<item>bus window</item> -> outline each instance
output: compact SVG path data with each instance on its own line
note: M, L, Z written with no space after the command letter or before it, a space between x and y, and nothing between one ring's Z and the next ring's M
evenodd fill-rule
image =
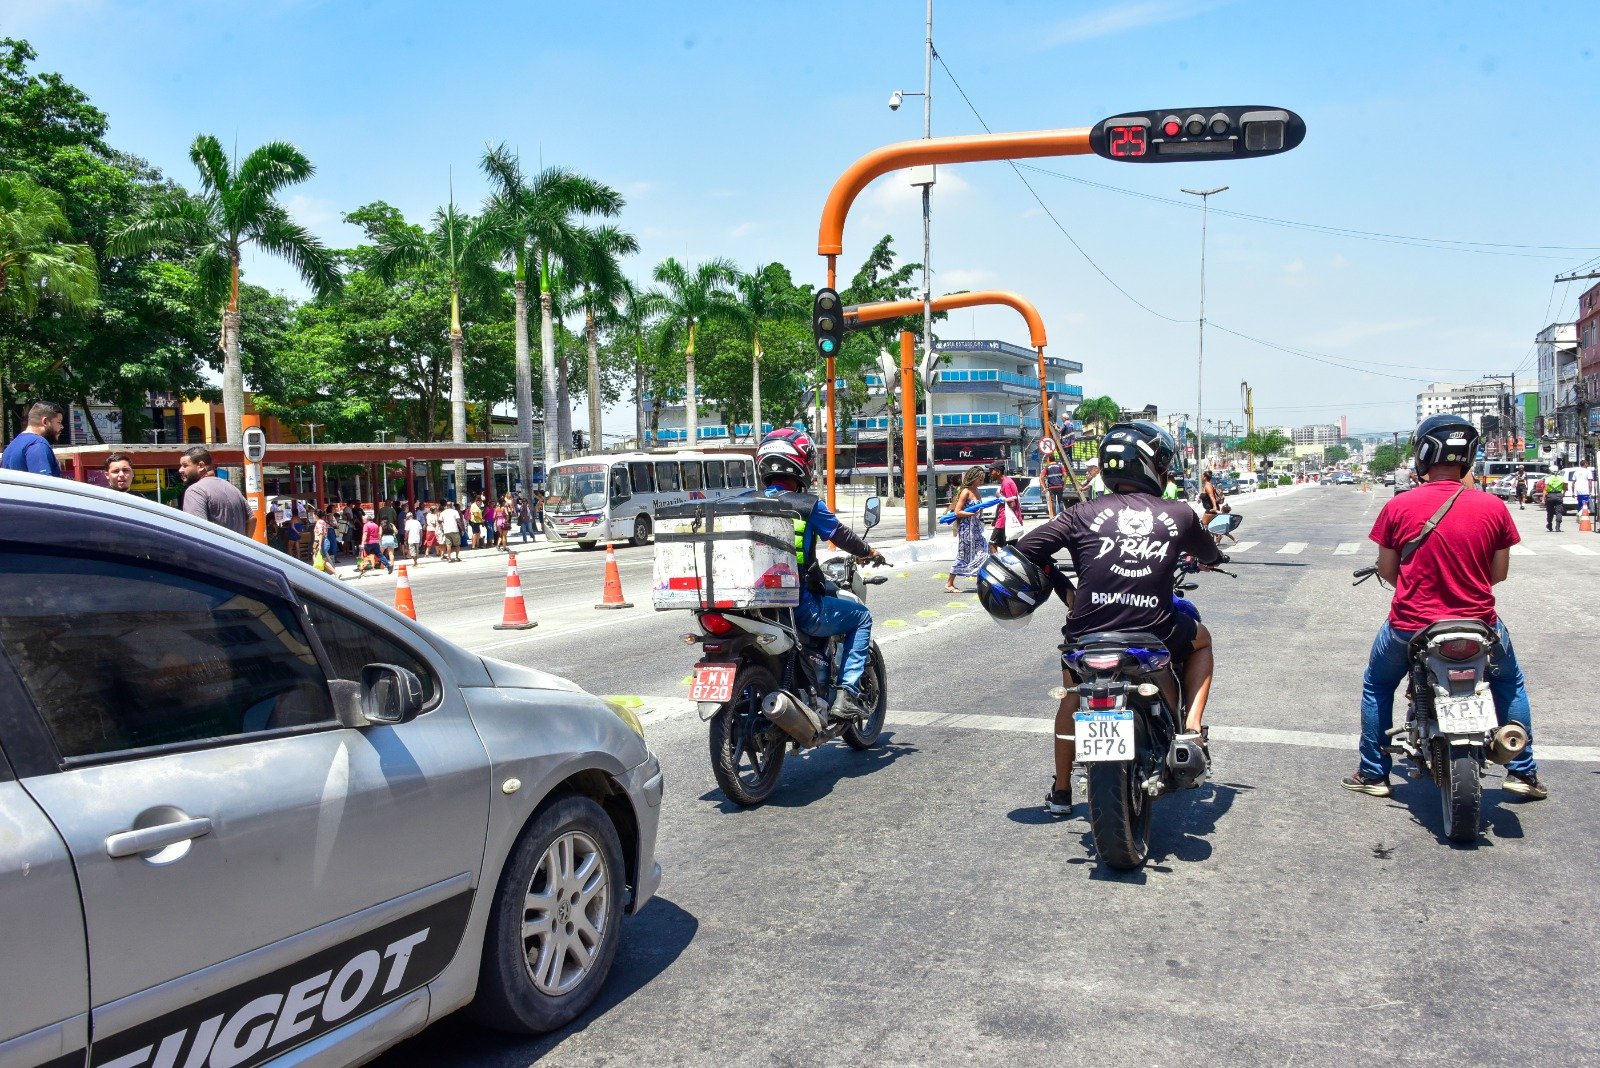
M677 462L656 462L655 467L656 483L659 492L678 492L680 488L678 466Z
M727 461L726 470L726 484L728 488L745 488L752 484L746 476L748 464L741 460Z
M655 487L653 467L649 462L634 462L627 465L632 485L636 492L645 493L654 492Z
M708 460L704 462L705 480L705 489L721 491L724 487L723 462L719 460Z
M610 500L613 505L622 504L632 496L627 466L620 464L612 465L610 476Z
M699 461L684 461L680 463L684 491L698 491L703 489L703 480L701 464Z

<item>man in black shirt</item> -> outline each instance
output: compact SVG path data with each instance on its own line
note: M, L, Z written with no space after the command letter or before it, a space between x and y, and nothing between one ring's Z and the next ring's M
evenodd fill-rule
M1070 606L1064 634L1069 642L1096 631L1144 631L1160 639L1172 655L1173 670L1182 672L1188 704L1184 731L1200 733L1214 665L1210 634L1194 617L1174 609L1174 577L1181 555L1190 554L1204 566L1227 561L1186 501L1160 499L1177 446L1169 433L1153 423L1139 421L1114 425L1101 441L1099 460L1108 494L1072 506L1019 540L1015 550L1047 571L1057 594ZM1066 693L1059 706L1056 723L1056 780L1046 807L1057 815L1070 811L1070 770L1074 759L1073 716L1077 704L1076 681L1064 673ZM1076 593L1053 562L1055 554L1068 551L1077 577ZM1176 708L1176 693L1166 694Z

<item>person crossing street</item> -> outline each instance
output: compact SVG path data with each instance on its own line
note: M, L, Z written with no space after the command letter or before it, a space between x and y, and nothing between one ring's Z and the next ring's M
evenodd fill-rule
M1544 495L1543 500L1546 512L1546 529L1550 532L1557 532L1561 530L1565 504L1566 481L1558 470L1547 475L1544 481Z

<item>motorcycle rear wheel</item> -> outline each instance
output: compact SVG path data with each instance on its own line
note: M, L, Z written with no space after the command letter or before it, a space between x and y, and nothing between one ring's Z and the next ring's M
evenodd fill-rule
M780 688L771 672L762 667L746 666L736 676L732 698L710 719L708 740L713 774L724 795L739 806L749 807L764 803L777 786L788 744L787 735L762 715L760 709L766 696Z
M1125 871L1140 868L1147 861L1154 800L1138 785L1135 762L1099 762L1088 767L1088 804L1093 841L1100 858L1111 868Z
M1482 777L1479 763L1473 750L1449 751L1447 746L1445 753L1435 755L1439 770L1439 786L1444 827L1449 840L1458 843L1472 843L1478 840L1481 827Z
M885 721L888 701L887 693L886 670L882 655L874 642L869 649L869 662L860 684L861 702L869 711L867 715L845 728L841 735L846 744L858 751L870 749L877 744Z

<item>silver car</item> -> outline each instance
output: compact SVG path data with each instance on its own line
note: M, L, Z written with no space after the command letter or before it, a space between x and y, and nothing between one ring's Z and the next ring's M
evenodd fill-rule
M557 677L479 657L297 561L169 508L65 480L0 472L0 925L6 948L0 975L0 1065L118 1068L356 1063L464 1005L489 1026L528 1033L568 1023L593 1001L618 951L624 913L638 912L661 880L653 857L663 776L636 717Z

